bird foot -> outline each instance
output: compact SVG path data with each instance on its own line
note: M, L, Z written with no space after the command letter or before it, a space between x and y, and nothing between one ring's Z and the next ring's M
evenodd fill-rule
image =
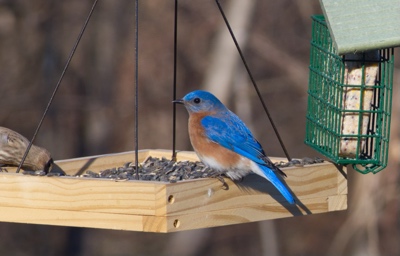
M227 184L222 176L223 175L218 175L214 177L217 178L222 184L222 188L223 190L227 190L229 189L229 185Z
M229 185L225 182L224 178L223 178L221 173L216 171L212 169L207 166L201 171L207 171L207 169L209 173L208 173L207 177L214 178L218 179L222 184L222 188L223 190L227 190L229 189Z

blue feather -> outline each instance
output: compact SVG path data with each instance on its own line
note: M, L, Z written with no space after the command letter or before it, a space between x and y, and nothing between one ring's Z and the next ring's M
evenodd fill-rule
M237 116L230 112L227 118L222 119L218 117L207 116L202 119L201 124L205 130L206 135L210 140L215 142L226 148L231 150L261 165L265 164L263 157L265 157L264 151L259 143L254 138L249 130L241 120Z

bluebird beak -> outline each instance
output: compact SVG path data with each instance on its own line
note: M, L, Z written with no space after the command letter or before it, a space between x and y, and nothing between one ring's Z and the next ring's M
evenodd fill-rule
M179 104L184 104L184 100L182 99L178 99L171 102Z

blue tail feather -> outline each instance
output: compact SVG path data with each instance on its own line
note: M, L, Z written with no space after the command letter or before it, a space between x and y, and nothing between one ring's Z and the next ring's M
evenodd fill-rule
M265 166L259 165L260 168L263 172L267 178L277 189L291 205L295 203L295 200L292 194L286 186L279 178L276 173L267 167Z

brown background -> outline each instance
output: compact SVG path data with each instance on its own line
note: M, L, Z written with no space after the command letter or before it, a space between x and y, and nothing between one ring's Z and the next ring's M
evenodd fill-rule
M208 229L176 234L158 234L4 223L0 223L0 255L9 255L297 255L396 255L400 254L399 191L399 89L400 63L396 60L391 141L388 169L376 175L361 175L353 171L349 173L349 211ZM102 0L98 5L35 143L49 149L56 160L98 154L121 152L134 149L134 1L122 0ZM31 138L91 5L91 1L74 0L64 1L38 0L0 0L0 125L13 129ZM289 1L249 0L253 4L245 17L247 22L240 36L246 58L290 154L294 157L317 156L316 152L304 145L309 53L311 33L311 15L322 13L318 0ZM224 84L208 84L210 77L218 77L226 64L211 68L214 59L227 58L218 47L218 38L223 37L227 46L232 43L214 1L194 0L179 0L178 67L178 98L192 90L206 88L215 93L248 124L269 155L284 156L241 63L233 50L233 64ZM140 1L139 126L139 148L144 149L171 149L172 117L173 39L173 0ZM187 115L183 107L178 107L177 149L192 150L187 135ZM223 5L231 22L243 17L241 13L230 16L229 7L240 5L241 0L222 0Z

